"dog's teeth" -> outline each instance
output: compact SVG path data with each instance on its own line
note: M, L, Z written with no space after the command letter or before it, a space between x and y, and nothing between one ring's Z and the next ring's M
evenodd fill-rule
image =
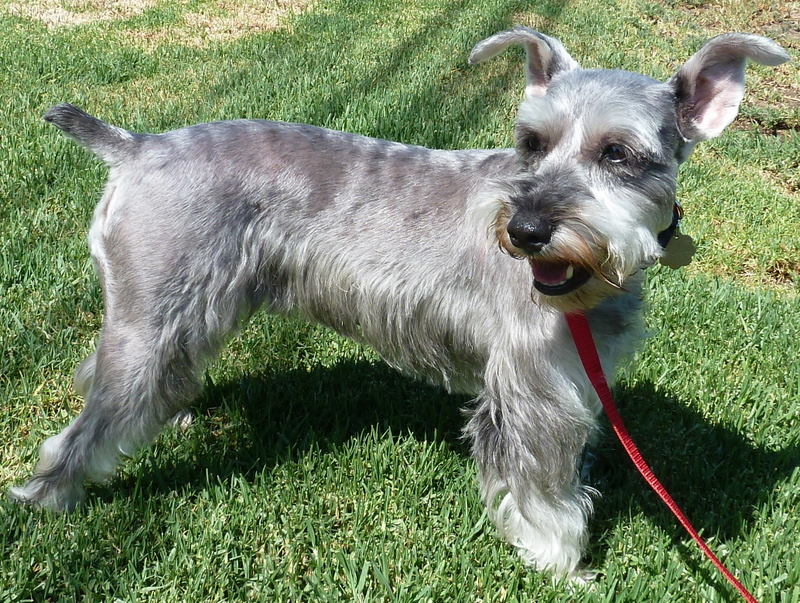
M572 265L569 265L565 270L564 279L554 285L555 286L560 286L566 284L574 275L574 269Z

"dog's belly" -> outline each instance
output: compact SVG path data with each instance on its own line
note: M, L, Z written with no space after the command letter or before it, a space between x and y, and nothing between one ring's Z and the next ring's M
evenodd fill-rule
M432 274L430 281L412 279L413 262L387 260L379 264L361 258L357 260L345 254L328 253L323 249L309 249L303 260L284 261L280 267L273 265L264 273L272 285L265 301L267 309L284 313L294 312L331 328L340 334L371 346L391 365L406 373L445 387L449 391L474 394L480 389L488 353L486 319L476 315L476 310L487 303L483 297L455 287L452 282L437 282Z

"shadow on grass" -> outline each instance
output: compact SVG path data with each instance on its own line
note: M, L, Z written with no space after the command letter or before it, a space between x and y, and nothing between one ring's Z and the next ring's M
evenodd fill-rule
M753 512L765 503L776 484L788 478L800 460L800 448L794 444L776 452L758 448L727 426L712 424L682 401L669 396L649 385L616 388L615 394L627 427L647 463L693 524L705 537L714 536L724 540L738 537L753 519ZM604 417L605 433L598 450L599 466L594 476L603 495L597 503L592 528L593 556L604 556L605 552L597 537L627 515L631 508L640 510L666 532L681 540L688 538L682 527L637 472ZM684 548L686 562L702 566L696 551Z
M232 475L249 477L284 462L298 458L311 449L327 452L370 430L406 434L424 441L443 441L464 458L469 456L469 444L460 438L465 418L461 410L469 405L468 397L451 395L405 377L382 363L344 362L333 367L250 376L236 382L210 386L197 406L202 424L211 427L178 441L178 446L189 446L191 461L179 458L170 466L153 454L135 483L145 494L206 487L208 474L223 482ZM753 510L761 506L777 483L789 477L800 455L797 445L776 452L757 448L723 425L713 425L683 403L646 385L616 390L622 414L645 459L698 529L724 539L736 537L752 519ZM604 421L607 431L596 452L600 460L592 476L604 496L598 501L592 527L595 559L604 554L599 536L629 514L631 506L640 509L667 532L684 539L682 529L637 473ZM103 497L120 488L117 482Z
M253 477L313 450L332 451L371 430L407 434L424 441L443 441L466 459L469 451L459 435L463 420L460 410L469 400L463 396L452 396L404 377L382 363L342 362L333 367L259 374L219 384L209 384L197 407L197 421L184 436L167 433L130 473L106 486L94 487L86 523L79 530L82 545L62 548L56 556L49 552L62 545L60 524L37 535L48 543L33 549L37 567L47 567L53 579L71 598L81 587L70 581L76 567L91 567L93 572L113 577L146 563L152 553L147 539L173 538L173 521L165 510L174 509L173 495L189 499L206 489ZM734 538L747 529L753 509L763 505L773 488L790 474L798 458L797 445L776 452L756 448L730 429L710 424L680 401L647 386L619 389L617 393L626 421L644 456L698 528L724 539ZM604 496L597 502L589 553L595 567L601 566L608 551L602 534L628 517L630 508L639 509L678 541L686 537L633 469L610 434L602 440L598 453L604 462L598 475ZM29 524L42 521L15 508L0 531L0 548L7 554L19 541L29 539ZM712 583L719 581L695 550L683 547L684 559ZM24 588L48 590L47 583L33 570L26 570ZM123 554L130 546L138 546L135 552Z
M464 456L468 456L468 444L460 438L464 418L461 410L470 402L467 396L449 395L441 389L425 385L402 375L384 364L363 362L341 362L334 367L250 375L236 382L208 386L195 408L201 427L196 435L194 425L189 428L188 436L175 444L191 446L192 463L177 462L171 467L164 467L153 454L144 462L152 464L137 481L140 488L164 491L185 486L202 487L206 482L206 472L223 480L233 474L250 476L276 464L297 458L312 449L328 451L373 428L382 433L389 430L394 434L407 434L424 441L443 441Z

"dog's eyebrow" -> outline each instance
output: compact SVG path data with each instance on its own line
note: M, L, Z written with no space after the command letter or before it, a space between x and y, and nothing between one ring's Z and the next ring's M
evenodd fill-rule
M521 104L518 114L518 127L527 131L535 132L553 143L562 136L566 126L566 117L558 107L545 98L530 98Z
M582 122L585 147L599 146L613 142L625 143L634 149L648 155L661 156L663 152L663 144L659 134L661 125L652 119L648 119L635 115L623 116L612 111L605 115L597 115ZM650 127L640 127L646 122L652 122L647 124Z
M583 148L588 149L600 148L613 143L623 144L638 152L649 155L657 155L661 147L653 148L652 142L645 137L641 136L642 133L630 128L626 129L617 127L602 131L595 130L590 132L585 133Z

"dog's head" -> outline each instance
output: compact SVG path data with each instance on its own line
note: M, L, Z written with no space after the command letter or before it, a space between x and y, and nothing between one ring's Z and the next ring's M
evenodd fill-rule
M677 168L699 141L717 136L735 117L743 94L745 60L776 66L789 58L779 45L762 37L745 34L727 34L710 39L667 83L623 70L582 69L558 40L521 26L496 34L476 45L470 57L471 64L487 60L514 43L523 45L526 52L526 86L516 123L516 150L521 169L514 181L503 183L508 193L500 200L495 222L497 239L504 250L530 262L535 289L547 303L564 310L584 309L625 288L626 281L643 267L653 264L663 252L659 237L673 222Z

